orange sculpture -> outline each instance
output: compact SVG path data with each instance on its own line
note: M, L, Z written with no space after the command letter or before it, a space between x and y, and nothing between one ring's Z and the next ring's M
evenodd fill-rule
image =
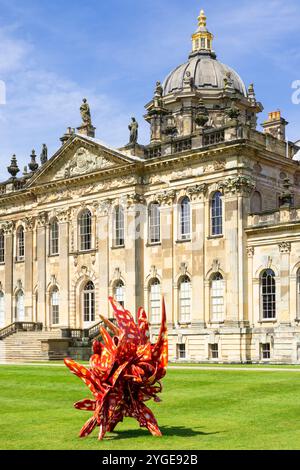
M143 307L138 310L138 323L137 326L130 312L126 310L111 297L110 302L114 310L117 326L104 317L100 316L106 326L115 336L110 335L104 327L99 328L105 344L98 341L93 342L93 355L90 360L90 368L86 368L69 359L65 359L66 366L86 384L94 396L94 400L84 399L74 405L76 409L90 411L94 413L81 430L80 437L86 437L99 425L99 440L103 439L107 432L112 432L120 421L121 423L124 417L133 417L139 422L140 426L148 429L153 436L162 436L152 411L144 403L152 399L156 402L162 401L157 395L162 391L161 379L165 376L168 362L168 342L165 304L163 300L162 315L162 323L156 344L151 344L150 339L149 324Z

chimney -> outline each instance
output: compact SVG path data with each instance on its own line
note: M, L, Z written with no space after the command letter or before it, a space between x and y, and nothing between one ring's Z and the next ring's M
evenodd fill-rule
M270 134L272 135L279 140L284 141L286 140L286 127L288 123L281 115L281 111L277 110L279 111L270 112L268 118L269 119L262 124L262 126L265 134Z

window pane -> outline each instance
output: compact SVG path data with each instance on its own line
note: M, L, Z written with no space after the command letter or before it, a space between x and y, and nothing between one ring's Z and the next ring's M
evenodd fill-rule
M81 216L79 221L80 229L80 247L81 251L84 251L91 250L92 246L92 217L90 211L85 211Z
M17 302L16 308L17 312L16 318L17 316L17 321L24 321L25 317L24 304L24 294L23 292L19 292L17 295L16 304Z
M23 227L21 227L18 232L17 241L17 259L19 260L23 260L25 255L25 246L24 231Z
M57 255L59 252L59 226L57 221L55 221L51 224L50 229L50 254L53 255Z
M190 202L188 198L186 198L181 202L180 211L180 236L182 240L189 240L191 236L191 228L190 207Z
M151 323L159 323L161 318L161 311L160 313L161 305L161 288L160 284L158 280L155 280L150 286L150 307Z
M158 203L154 203L150 205L149 212L149 239L150 243L159 243L160 241L160 208Z
M211 214L212 234L214 236L223 234L223 210L221 193L217 192L214 196L212 200Z
M0 263L4 263L5 261L5 239L3 231L1 231L0 234Z
M1 290L0 295L0 328L3 328L5 325L5 299L4 294Z
M59 292L58 290L54 290L51 295L51 302L52 320L52 324L59 324Z
M225 307L224 309L225 304L224 299L224 281L222 275L219 273L214 276L214 277L211 283L211 322L220 322L224 321Z
M115 290L115 300L118 302L124 307L124 286L123 282L120 282L120 283L116 285Z
M124 212L123 208L120 206L115 209L115 246L123 246L125 243L125 239L124 218Z
M181 281L179 291L179 307L180 311L179 314L180 322L185 323L189 323L191 319L191 284L190 279L187 277Z
M271 270L266 270L263 274L261 280L261 289L262 301L263 319L276 319L276 288L275 273Z
M83 291L84 312L84 322L89 323L94 322L95 320L95 295L94 284L90 281L86 286L84 292Z

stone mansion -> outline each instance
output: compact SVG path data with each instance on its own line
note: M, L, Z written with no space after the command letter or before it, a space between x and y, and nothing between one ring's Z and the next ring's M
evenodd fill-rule
M300 148L286 139L286 122L279 111L271 112L261 131L257 130L258 116L264 108L257 99L253 83L246 87L237 73L219 61L213 49L213 35L208 31L205 13L201 11L196 32L192 35L192 50L186 62L178 67L162 82L157 82L152 100L147 104L145 118L151 129L150 144L142 146L138 142L138 126L134 118L130 126L130 144L120 149L114 149L97 140L87 100L81 106L82 124L78 129L68 128L56 153L49 159L44 145L40 165L34 151L29 166L21 176L15 155L8 169L11 178L0 184L0 340L3 358L9 358L6 349L20 334L25 347L27 329L32 329L41 340L43 352L63 348L63 353L75 353L80 344L72 340L84 337L88 346L89 333L99 322L99 314L112 316L107 297L112 295L134 314L141 305L149 312L153 338L157 334L161 313L161 299L165 297L168 316L171 360L237 362L300 363L300 168L296 155Z

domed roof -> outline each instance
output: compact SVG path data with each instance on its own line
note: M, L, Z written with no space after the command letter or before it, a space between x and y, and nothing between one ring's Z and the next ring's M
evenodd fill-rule
M211 55L201 53L190 57L189 61L172 71L163 83L163 88L165 96L171 93L182 91L184 87L184 80L189 76L194 80L194 86L198 89L224 89L224 80L229 77L232 82L232 87L243 95L247 96L246 86L240 76L232 69L228 66L223 64L217 60Z

